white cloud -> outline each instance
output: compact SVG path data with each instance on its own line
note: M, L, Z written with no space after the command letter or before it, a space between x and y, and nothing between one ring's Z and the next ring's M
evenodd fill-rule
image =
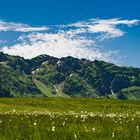
M31 32L44 31L49 29L46 27L32 27L26 24L19 23L7 22L0 20L0 31L8 31L23 32Z
M17 44L9 48L10 47L3 47L2 50L3 51L7 53L16 55L20 54L20 55L25 57L26 58L31 58L41 54L48 54L52 56L59 57L72 56L76 56L78 51L84 51L87 49L83 48L89 46L92 44L94 45L94 41L90 40L87 40L83 38L74 38L70 36L71 35L64 32L60 32L56 34L42 33L30 34L27 36L19 37L22 38L22 42L21 44Z
M7 43L7 40L0 40L0 44L4 44Z
M94 59L101 60L116 63L118 62L120 58L119 54L117 50L113 50L113 51L109 49L105 50L105 49L98 46L98 42L112 38L119 37L123 36L125 32L124 31L120 29L120 25L124 25L131 26L137 24L138 24L139 20L132 20L110 19L106 20L96 19L91 19L89 20L75 23L67 25L63 25L52 27L55 28L48 31L50 32L37 33L39 32L26 34L21 35L18 39L18 43L14 45L9 47L7 46L2 47L1 51L13 55L18 55L22 56L26 58L32 58L41 54L47 54L56 57L60 58L61 57L71 56L79 58L85 58L91 60L96 60ZM38 28L30 27L27 25L20 24L15 26L13 23L13 27L9 26L9 24L8 23L9 30L26 32L31 31L43 30L43 27ZM47 27L44 27L44 31L45 29Z
M108 61L112 62L116 62L118 60L117 57L117 52L115 51L110 51L106 52L102 51L98 48L95 45L95 41L91 40L87 40L84 38L83 37L79 38L75 38L71 35L68 32L68 34L65 32L61 32L57 34L40 33L34 34L30 34L27 36L20 37L22 38L22 42L21 44L17 44L11 47L3 47L2 50L4 52L13 55L18 55L22 56L26 58L32 58L41 54L46 54L60 58L62 57L71 56L79 58L85 58L91 60L96 60L94 59Z
M113 18L115 19L111 19L105 20L106 19L102 20L98 19L97 20L93 19L90 20L96 23L108 24L113 25L117 25L121 24L128 25L134 25L139 23L139 20L133 19L135 20L122 20L118 18Z
M97 37L101 39L102 42L102 40L111 38L120 37L124 35L125 33L125 32L118 28L116 27L119 25L125 25L130 26L138 24L140 21L138 20L122 20L118 18L114 18L116 19L101 20L103 19L91 19L83 22L79 22L72 24L68 25L70 26L77 27L83 29L87 29L84 31L92 33L99 33L101 34L100 38L99 36Z

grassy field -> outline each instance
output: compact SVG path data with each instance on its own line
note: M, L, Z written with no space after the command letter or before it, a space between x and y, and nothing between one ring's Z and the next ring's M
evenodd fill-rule
M75 140L73 139L82 140L140 140L140 102L132 101L124 101L103 99L77 98L57 98L26 98L4 99L0 98L0 140Z

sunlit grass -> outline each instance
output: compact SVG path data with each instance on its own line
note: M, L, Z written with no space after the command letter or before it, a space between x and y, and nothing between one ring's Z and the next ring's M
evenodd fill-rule
M75 139L84 140L84 139L89 140L108 140L112 139L119 140L140 140L140 102L136 102L101 99L95 99L85 98L87 99L79 98L70 99L68 98L50 98L30 99L26 98L22 99L21 98L17 99L0 99L0 139L9 140L13 139L38 140L71 140Z

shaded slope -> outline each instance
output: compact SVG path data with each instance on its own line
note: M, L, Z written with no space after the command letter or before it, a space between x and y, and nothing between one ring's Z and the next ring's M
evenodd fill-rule
M28 70L28 68L26 62L23 58L10 56L2 54L3 58L2 56L3 59L0 59L0 97L34 97L39 96L37 97L42 97L44 96L41 92L32 81L32 80L31 76L26 74L26 70Z

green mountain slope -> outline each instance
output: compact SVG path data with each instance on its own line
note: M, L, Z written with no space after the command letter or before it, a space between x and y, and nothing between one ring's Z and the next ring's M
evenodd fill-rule
M7 56L7 59L3 60L1 58L0 63L0 97L44 97L43 93L39 90L33 82L31 76L26 74L24 71L24 67L26 72L26 66L18 63L18 57L16 60L16 57ZM23 60L23 61L20 62L24 62L24 58L19 60Z
M71 57L62 58L60 59L48 56L49 55L42 55L37 57L30 60L26 60L22 57L10 56L5 54L1 52L0 55L0 73L2 73L0 77L1 87L1 97L6 96L24 96L57 96L80 97L92 97L99 98L104 97L108 98L125 99L129 99L140 100L140 69L136 68L128 67L120 67L113 64L102 61L91 61L84 59L78 59ZM5 81L8 80L9 82Z

